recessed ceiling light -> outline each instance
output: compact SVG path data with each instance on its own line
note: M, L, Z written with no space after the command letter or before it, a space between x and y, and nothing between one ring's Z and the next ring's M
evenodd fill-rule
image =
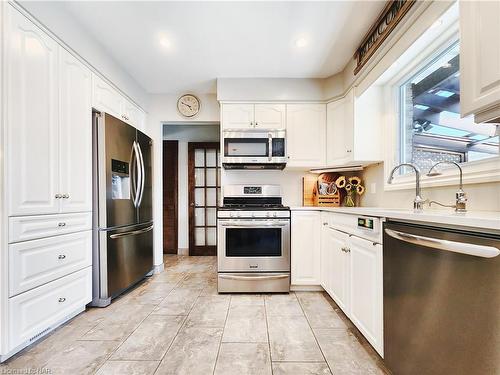
M159 40L160 45L165 48L169 48L171 45L171 43L169 39L165 36L161 36Z
M302 48L306 46L307 44L307 40L303 37L298 38L295 42L295 46L298 48Z

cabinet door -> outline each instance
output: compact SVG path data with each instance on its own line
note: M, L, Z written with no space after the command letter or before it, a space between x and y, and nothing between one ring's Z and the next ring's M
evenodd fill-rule
M8 190L8 215L46 214L59 212L59 202L55 197L58 192L59 177L58 172L59 147L58 132L58 47L57 43L12 7L6 6L10 24L5 38L6 92L6 100L7 166L6 171Z
M382 246L356 237L351 237L349 242L350 256L350 318L352 321L377 351L383 356L383 273Z
M254 127L254 104L224 104L222 108L222 125L223 129L245 129Z
M61 201L61 212L83 212L92 210L92 135L91 72L84 65L68 52L61 48L60 69L60 91L61 95L60 102L61 111L60 124L60 175L61 179L60 192L64 197Z
M112 115L117 118L123 120L122 105L123 97L110 85L99 77L93 73L92 78L93 83L92 96L92 104L94 108Z
M351 161L353 157L353 129L354 125L353 106L353 96L351 91L347 96L334 102L328 103L327 108L327 164L330 165L342 164Z
M298 211L292 212L291 223L291 283L294 285L320 285L320 256L321 234L320 211Z
M321 238L320 261L320 284L323 288L323 289L329 293L330 285L331 272L330 271L330 257L329 238L329 234L328 221L327 214L323 212L321 215Z
M347 248L347 244L348 236L341 232L329 228L328 231L327 243L328 241L327 250L329 252L328 261L328 271L330 274L329 286L328 291L331 297L346 314L349 315L349 262L349 258L346 252L341 249Z
M144 130L144 112L138 107L134 104L128 100L124 98L123 101L123 110L122 108L123 116L123 120L136 128L140 130Z
M286 106L283 104L255 104L255 127L263 129L285 129L285 120Z
M286 115L288 160L287 166L292 167L300 167L307 168L324 166L326 163L326 105L322 104L294 104L292 105L287 105L287 117Z
M460 1L460 66L461 80L460 84L461 104L461 111L463 116L479 112L494 106L500 106L500 1Z

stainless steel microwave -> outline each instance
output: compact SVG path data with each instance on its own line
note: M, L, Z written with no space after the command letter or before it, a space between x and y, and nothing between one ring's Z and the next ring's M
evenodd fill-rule
M232 130L223 132L223 151L222 164L225 169L283 169L286 165L287 158L286 153L286 130L273 130L249 129L247 130Z

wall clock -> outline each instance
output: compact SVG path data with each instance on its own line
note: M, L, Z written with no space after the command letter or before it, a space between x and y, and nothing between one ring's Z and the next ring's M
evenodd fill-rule
M177 109L181 115L187 118L191 118L195 116L199 113L200 107L200 100L195 96L191 94L185 94L180 97L177 102Z

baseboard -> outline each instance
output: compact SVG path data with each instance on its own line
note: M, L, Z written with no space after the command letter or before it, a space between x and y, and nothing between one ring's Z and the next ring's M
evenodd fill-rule
M158 265L154 265L153 272L153 274L158 274L163 272L164 270L164 264L162 261L162 263Z
M178 248L178 255L182 255L185 256L189 255L189 248Z
M63 318L51 325L51 328L41 335L35 340L31 341L28 340L19 345L7 353L0 355L0 363L5 361L20 351L29 346L37 343L43 338L65 323L84 311L86 310L85 305L76 310L72 313Z
M324 289L319 285L291 285L290 288L291 291L324 291Z

